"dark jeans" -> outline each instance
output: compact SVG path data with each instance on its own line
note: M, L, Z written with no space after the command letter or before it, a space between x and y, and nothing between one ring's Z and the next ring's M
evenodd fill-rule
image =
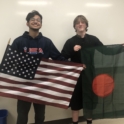
M18 112L17 123L15 124L27 124L28 120L28 114L31 106L31 102L21 101L23 100L18 100L17 105L17 114ZM43 124L45 117L45 105L33 103L35 114L35 124Z

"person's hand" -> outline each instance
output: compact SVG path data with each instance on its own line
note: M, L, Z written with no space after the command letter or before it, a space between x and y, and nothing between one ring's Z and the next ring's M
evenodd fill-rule
M86 67L86 65L84 63L83 66L84 70Z
M79 45L75 45L74 47L74 51L79 51L81 48L81 46Z

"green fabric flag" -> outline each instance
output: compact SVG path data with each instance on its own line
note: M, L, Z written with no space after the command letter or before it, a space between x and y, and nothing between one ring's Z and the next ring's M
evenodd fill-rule
M107 46L102 46L94 48L92 48L82 49L81 54L82 59L82 63L86 65L87 68L83 71L82 75L83 87L83 112L85 117L88 118L93 118L97 119L102 118L115 118L124 117L124 47L121 45L109 45Z

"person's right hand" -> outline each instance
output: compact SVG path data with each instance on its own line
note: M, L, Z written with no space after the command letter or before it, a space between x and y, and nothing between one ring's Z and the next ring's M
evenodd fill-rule
M74 47L74 51L79 51L81 48L81 46L79 45L75 45Z

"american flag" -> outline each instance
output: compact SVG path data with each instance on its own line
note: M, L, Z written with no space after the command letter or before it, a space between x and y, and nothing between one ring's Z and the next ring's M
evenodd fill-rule
M41 59L41 62L39 58L40 57L38 57L24 53L18 52L14 50L9 46L6 51L3 58L0 69L0 96L18 99L36 103L50 105L62 108L68 108L72 94L78 78L83 68L82 64L60 61L45 59Z

